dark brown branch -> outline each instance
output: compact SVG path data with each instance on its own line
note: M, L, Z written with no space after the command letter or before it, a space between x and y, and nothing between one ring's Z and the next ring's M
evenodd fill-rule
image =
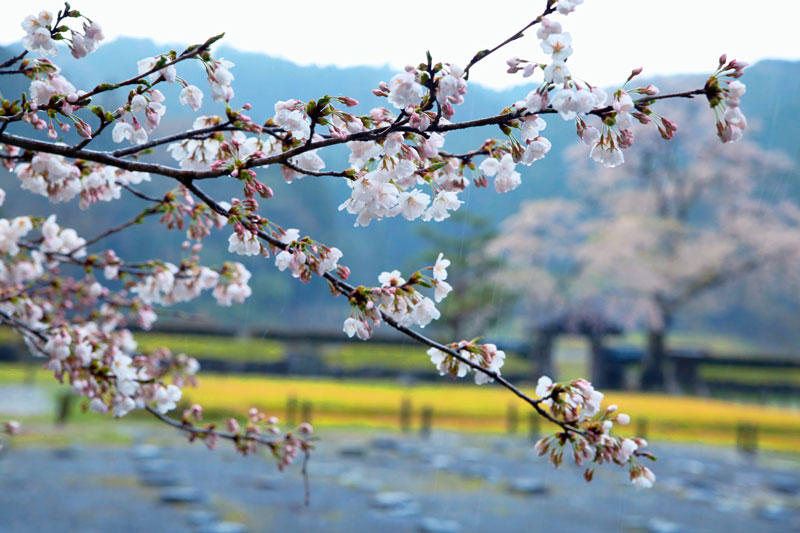
M9 59L2 63L0 63L0 68L6 68L23 59L27 54L27 50L23 50L20 54Z
M441 157L450 158L460 159L467 162L474 157L482 155L489 155L490 152L487 150L477 150L469 152L462 154L454 154L444 151L439 150L439 154Z
M191 130L177 134L156 139L146 143L115 151L110 153L115 157L123 157L138 153L144 150L168 143L181 140L189 139L208 134L231 129L229 121L218 125L205 128ZM232 129L237 130L240 128L233 128Z
M81 159L109 165L124 170L146 172L181 179L191 178L195 172L181 170L161 165L134 161L130 161L111 156L104 152L83 149L79 150L72 147L17 136L5 133L0 133L0 142L28 150L43 152L76 159ZM215 175L207 177L216 177L223 174L222 172L208 172Z
M475 120L454 123L433 125L424 132L406 125L406 119L396 121L391 126L355 133L342 138L328 138L306 145L302 145L278 154L249 160L242 166L246 168L255 168L272 164L284 164L291 158L309 151L345 143L351 141L380 140L395 131L411 132L421 135L432 132L447 132L484 126L505 124L533 113L520 110ZM154 173L184 181L216 178L228 174L227 170L186 171L162 165L125 160L106 153L88 150L78 150L74 148L0 132L0 142L26 149L50 153L67 157L92 161L105 164L126 170ZM633 102L637 105L643 105L647 102L669 98L689 98L706 92L703 88L695 90L643 98ZM589 113L601 117L613 110L610 106L593 110ZM548 108L535 114L552 114L558 111Z
M281 164L295 171L306 175L320 177L326 176L337 177L342 177L346 178L350 180L354 180L357 178L354 175L350 174L345 171L317 171L307 170L300 167L294 164L287 160Z

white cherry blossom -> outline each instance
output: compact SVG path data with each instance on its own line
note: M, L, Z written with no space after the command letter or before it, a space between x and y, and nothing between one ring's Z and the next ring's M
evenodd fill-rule
M247 256L258 255L261 253L261 243L257 236L248 231L245 231L241 233L235 232L230 235L228 241L228 250L229 252Z
M194 111L198 111L202 105L203 93L199 88L194 85L188 85L182 89L179 98L180 104L190 106Z
M164 414L176 407L176 403L180 400L182 393L180 389L176 386L171 384L165 387L161 386L156 391L155 397L156 403L156 409L159 413Z
M405 109L410 106L417 106L421 101L425 93L425 88L416 81L416 75L412 72L407 71L393 76L389 83L389 87L390 93L387 100L395 107L399 109Z

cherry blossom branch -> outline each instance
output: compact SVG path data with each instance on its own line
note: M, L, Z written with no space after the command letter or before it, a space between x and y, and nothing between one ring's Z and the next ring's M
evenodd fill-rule
M189 434L193 438L205 439L209 438L230 440L238 446L242 446L243 442L252 442L267 446L275 455L279 452L285 437L280 439L274 438L270 439L258 434L247 432L243 434L218 431L210 425L206 427L196 427L188 423L179 421L166 415L149 405L145 405L145 409L158 420L172 427ZM310 456L310 447L306 442L300 441L303 454L301 473L304 485L304 500L307 507L310 503L310 483L308 473L308 463Z
M81 246L69 252L63 252L47 250L41 250L38 242L31 242L19 241L18 246L26 250L39 251L46 256L52 259L89 269L96 269L105 268L103 262L99 262L91 257L83 260L72 255L80 250L85 246ZM117 267L118 271L137 276L149 276L153 275L152 270L154 266L158 266L158 262L146 262L148 263L122 264ZM183 272L179 272L174 276L177 278L192 278L196 276Z
M147 355L135 354L129 329L116 329L131 317L145 330L157 317L153 305L167 306L191 300L210 288L220 306L244 301L252 292L247 283L252 274L240 263L228 261L216 270L198 264L202 241L215 226L233 225L228 250L243 255L274 254L276 267L307 283L315 275L327 281L333 294L346 296L351 310L342 331L366 339L381 322L425 346L439 373L462 377L473 371L476 385L496 381L561 430L536 444L557 466L570 446L577 464L592 459L584 475L590 480L595 465L607 462L630 466L631 480L652 484L653 475L634 460L645 441L610 435L612 424L630 421L613 406L601 410L602 394L584 379L560 385L543 376L530 396L499 373L506 355L493 344L478 344L478 339L442 344L408 326L425 326L440 315L435 306L454 288L445 281L450 262L440 255L435 265L416 271L406 282L398 272L380 274L378 288L348 284L349 267L337 264L342 252L259 216L257 197L268 199L274 194L251 169L279 163L288 182L297 174L344 177L355 182L344 208L358 216L356 225L399 214L410 220L441 221L462 204L457 195L468 183L466 169L477 172L471 158L485 156L475 186L484 186L491 175L497 193L512 191L521 183L515 164L529 165L550 151L550 142L538 133L546 125L539 115L558 113L566 120L574 120L581 140L592 147L592 158L610 167L623 162L622 149L631 146L633 118L644 124L654 120L663 137L670 138L676 126L647 107L659 99L706 95L716 115L719 136L726 142L740 137L746 123L737 106L745 85L731 81L741 75L742 63L722 59L703 89L659 96L655 87L624 89L638 71L609 99L603 90L575 80L564 63L572 52L570 35L544 17L554 12L570 13L581 0L546 0L543 13L496 47L477 52L464 71L452 63L428 62L406 69L372 91L397 109L378 107L361 116L342 110L359 103L349 96L326 96L307 102L294 99L275 103L275 115L260 126L243 112L231 109L231 62L212 58L206 49L222 35L177 54L173 51L140 61L141 74L118 83L102 83L87 93L78 92L50 61L23 62L19 70L31 77L31 99L5 103L0 123L0 141L6 154L3 165L19 174L23 187L59 203L81 195L81 206L118 198L120 187L153 204L141 214L86 241L70 228L61 229L52 218L18 217L0 224L0 250L9 254L7 294L23 287L24 296L7 303L6 315L34 327L53 325L41 339L21 329L33 351L49 358L46 367L90 400L91 410L121 416L143 405L160 420L194 437L232 439L243 454L255 450L260 438L284 466L309 444L288 434L283 442L261 436L263 413L251 412L248 427L241 432L235 419L228 419L227 432L217 432L214 424L197 428L190 419L201 421L202 409L194 405L179 421L166 416L181 397L180 386L193 382L198 362L163 348ZM541 22L542 49L553 57L549 66L514 58L509 73L525 62L525 76L543 67L544 83L498 115L453 123L454 107L463 103L470 68ZM139 265L124 264L112 250L85 258L85 249L159 211L166 227L186 230L192 255L177 265L157 260ZM182 85L179 101L197 111L202 105L203 91L178 77L174 64L200 54L215 102L225 103L225 117L201 117L194 124L210 126L146 141L165 113L164 95L153 87L165 81ZM25 20L25 47L52 56L58 40L66 39L75 58L91 52L103 38L101 28L84 25L83 34L67 27L51 28L52 15L46 11ZM479 149L460 154L441 152L446 132L497 125L508 139L486 141ZM9 123L21 120L57 139L54 122L67 131L57 114L67 117L85 139L68 146L5 133ZM178 181L180 198L172 192L158 200L126 185L146 179L112 169L153 174ZM217 202L198 187L197 180L232 176L243 186L245 199ZM85 108L95 94L137 84L123 105L113 113L99 107ZM348 143L351 168L328 171L315 150ZM114 151L96 151L85 148L115 122L114 141L130 140L134 146ZM180 168L140 161L139 157L167 143ZM124 275L124 293L103 286L91 270L101 268L107 280ZM82 280L59 274L59 263L79 265L87 270ZM101 120L95 131L76 114L83 107ZM39 224L43 236L29 243L20 240ZM602 119L600 129L583 122L591 114ZM279 432L272 416L264 427L273 435ZM38 279L52 284L39 288L25 284ZM429 184L434 200L415 186ZM423 295L416 287L434 290L433 298ZM66 5L65 16L82 17Z
M109 165L124 170L146 172L179 179L199 179L196 175L201 173L190 171L185 171L162 165L121 159L103 152L75 148L13 135L6 133L0 133L0 142L28 150L42 152ZM218 177L225 174L225 172L209 172L214 175L209 177Z
M214 435L220 438L237 442L244 438L269 447L272 449L278 444L278 439L269 439L259 435L251 435L243 437L241 435L233 433L221 432L214 429L196 427L192 425L186 424L161 413L149 405L145 405L145 409L162 422L187 433L203 438L209 435Z
M57 13L57 17L50 31L51 38L55 36L57 32L56 30L64 19L68 17L69 13L66 9ZM28 50L26 49L19 54L7 60L0 64L0 69L9 67L22 60L28 54ZM12 74L19 73L16 71L9 72L2 72L1 74Z
M485 368L464 357L457 351L433 340L410 328L400 325L391 317L385 313L381 312L382 319L393 328L403 334L423 344L441 351L467 365L474 370L482 373L493 379L533 407L540 416L561 427L565 431L583 435L583 431L568 423L556 419L539 405L548 398L534 399L527 395L505 378L496 372ZM203 191L196 184L190 182L182 182L185 187L214 211L223 216L228 216L228 211L220 205ZM336 277L328 271L321 275L342 295L348 296L356 291L356 287ZM251 224L247 229L274 247L284 250L289 249L288 245Z

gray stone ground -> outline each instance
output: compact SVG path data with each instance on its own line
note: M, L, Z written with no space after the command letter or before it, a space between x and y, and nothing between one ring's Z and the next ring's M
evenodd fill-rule
M200 445L177 443L164 447L141 445L130 448L9 448L0 455L0 533L73 531L84 533L168 532L172 533L292 531L305 532L427 532L434 533L508 531L644 532L661 533L721 531L725 532L800 531L800 471L795 463L774 458L746 459L729 450L678 446L656 446L660 459L654 467L659 477L656 489L638 492L627 484L622 470L602 468L593 482L587 485L573 467L555 471L534 454L524 439L479 437L436 433L427 441L395 435L360 434L355 435L325 434L309 465L312 492L310 508L303 505L303 483L297 467L280 475L268 457L240 457L223 446L213 453Z

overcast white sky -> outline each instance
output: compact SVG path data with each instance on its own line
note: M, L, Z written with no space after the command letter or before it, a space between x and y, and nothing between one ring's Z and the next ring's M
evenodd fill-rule
M152 38L158 42L185 43L199 42L211 35L226 31L225 43L240 49L284 57L297 63L341 66L389 64L397 68L423 60L425 49L430 49L435 59L465 64L476 50L493 47L531 20L541 10L544 0L477 1L435 0L405 0L401 3L372 0L293 0L289 1L191 0L138 0L131 2L100 0L72 0L72 5L103 25L108 40L121 35ZM632 68L642 65L648 75L713 71L720 52L750 62L765 58L800 59L800 43L797 26L800 15L800 0L774 0L762 3L752 0L586 0L573 15L558 18L573 35L575 53L569 60L573 75L600 86L623 81ZM523 81L504 72L504 61L513 55L544 60L533 32L500 52L497 58L485 61L471 73L471 80L494 87L505 87ZM20 22L25 16L44 8L55 12L62 4L54 0L1 0L3 16L0 20L0 43L6 44L21 39Z

